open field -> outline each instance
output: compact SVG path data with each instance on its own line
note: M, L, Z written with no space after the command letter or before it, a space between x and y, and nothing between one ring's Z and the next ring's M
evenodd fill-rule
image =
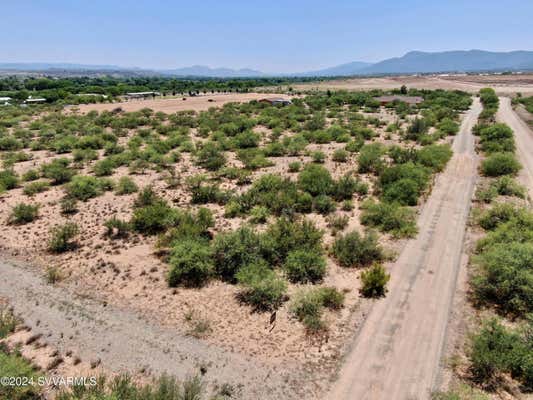
M295 100L289 107L273 107L263 104L235 104L200 112L156 113L145 109L135 112L77 114L4 108L1 143L4 163L0 209L2 252L32 267L1 266L20 286L14 291L8 280L0 290L36 333L40 332L62 351L86 343L77 353L101 359L104 370L137 372L139 362L146 362L146 370L156 375L166 370L181 378L207 364L206 380L224 379L229 385L244 386L242 398L279 398L282 389L284 398L323 398L348 342L374 302L384 293L389 271L393 276L390 295L397 296L399 279L392 261L405 244L404 238L416 236L417 213L434 186L439 194L446 185L446 173L434 181L452 155L450 145L463 117L470 124L470 97L464 94L425 92L425 101L416 108L400 102L383 108L367 93L318 94ZM48 285L55 285L48 301L34 305L34 299L47 291ZM103 321L78 318L96 311L104 306ZM368 270L383 277L375 287L365 281ZM118 319L129 328L117 334L112 321ZM187 356L189 361L169 367L171 358ZM144 347L141 342L145 336L162 338ZM127 349L138 348L138 358L128 359ZM106 347L84 335L105 337ZM270 377L272 386L260 387L266 376ZM425 221L420 227L422 238L428 234ZM463 131L457 150L462 150ZM151 360L147 354L162 354Z
M86 113L90 111L110 111L114 109L119 108L127 112L139 111L144 108L148 108L156 112L173 113L186 110L201 111L207 110L211 107L219 107L231 102L248 102L252 100L257 100L270 97L279 97L289 99L290 97L283 95L267 93L232 93L228 94L218 94L202 95L191 97L183 97L168 99L159 98L154 100L133 100L122 102L79 105L77 107L81 113Z
M498 94L514 95L518 92L525 94L533 94L533 74L522 74L520 75L468 75L462 76L458 75L442 76L399 76L376 78L360 78L340 79L315 83L298 84L293 86L296 90L313 90L311 89L324 90L328 89L335 90L367 90L380 89L385 90L396 89L405 84L408 88L427 89L460 90L472 93L476 93L483 87L490 86L494 88Z

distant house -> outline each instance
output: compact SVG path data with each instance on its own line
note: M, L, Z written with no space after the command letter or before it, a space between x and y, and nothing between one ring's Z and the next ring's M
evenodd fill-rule
M264 99L260 99L259 102L267 103L271 105L282 105L284 106L292 104L292 101L288 99L280 98L262 98Z
M44 98L34 98L30 96L30 97L23 102L26 104L34 104L45 103L47 100Z
M0 97L0 105L8 105L11 99L11 97Z
M152 97L153 98L157 96L160 96L161 94L160 92L152 91L148 91L146 92L132 92L126 93L125 97L129 99L143 99Z
M392 103L396 101L403 102L404 102L410 105L416 105L421 103L424 101L423 97L417 96L412 96L392 95L388 95L386 96L382 96L374 98L376 100L383 106Z

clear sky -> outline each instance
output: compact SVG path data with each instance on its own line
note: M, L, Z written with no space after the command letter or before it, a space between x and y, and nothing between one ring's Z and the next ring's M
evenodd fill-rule
M533 0L350 0L306 0L198 0L194 1L168 0L0 0L2 38L0 42L0 62L65 62L91 64L108 64L149 68L173 68L199 64L213 67L252 68L267 72L298 72L322 68L353 61L375 61L401 55L410 50L435 51L472 48L499 51L520 49L533 51Z

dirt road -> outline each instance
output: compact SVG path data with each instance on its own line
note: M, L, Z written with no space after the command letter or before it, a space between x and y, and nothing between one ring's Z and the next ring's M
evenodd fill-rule
M242 384L241 399L274 399L301 398L291 396L287 377L291 370L284 375L269 366L237 354L231 354L191 337L183 337L169 329L164 329L127 310L118 309L95 301L78 297L69 289L46 284L41 277L29 268L0 261L0 297L7 298L17 314L22 316L26 325L30 326L34 334L42 334L46 342L56 348L63 354L68 350L72 350L86 362L100 359L107 371L136 373L142 368L156 375L168 373L182 379L189 375L198 374L202 366L206 369L205 378L207 382L229 383L237 387Z
M470 202L477 174L477 162L471 130L481 109L480 102L476 98L473 106L464 117L460 132L454 142L454 155L446 169L438 178L434 188L421 213L417 238L409 241L391 271L392 276L387 297L376 302L356 338L329 398L333 400L401 400L428 399L439 378L441 355L459 270L466 224L469 212Z
M517 146L517 153L522 164L523 168L520 172L519 177L521 183L527 187L529 192L529 196L533 199L533 134L527 124L513 111L510 98L504 97L500 97L500 104L497 116L497 120L505 123L510 126L514 133Z

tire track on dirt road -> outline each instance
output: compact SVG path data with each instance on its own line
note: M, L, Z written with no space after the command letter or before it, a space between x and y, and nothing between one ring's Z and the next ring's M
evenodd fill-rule
M360 329L330 394L329 400L401 400L428 399L438 380L442 351L459 271L466 225L477 174L478 161L474 148L474 139L471 132L481 110L480 101L476 98L471 108L464 116L460 131L453 143L454 155L443 173L438 176L432 192L423 208L419 220L419 233L415 239L409 241L391 270L391 280L386 298L377 300Z
M507 97L499 97L500 105L496 117L498 121L506 123L514 132L515 139L517 146L517 151L519 159L523 167L519 174L520 181L527 187L530 198L533 198L533 133L527 124L519 116L513 109L511 103L511 99Z
M241 399L272 399L301 398L290 391L285 376L270 366L236 353L231 353L191 337L185 337L171 329L163 327L135 313L76 295L70 287L62 287L46 284L41 276L27 266L0 261L0 296L7 299L17 315L21 316L34 334L42 334L44 340L62 353L71 350L85 361L100 359L105 371L137 373L142 368L156 376L166 373L181 379L197 374L203 365L206 369L205 378L207 382L228 383L238 387L242 384Z

